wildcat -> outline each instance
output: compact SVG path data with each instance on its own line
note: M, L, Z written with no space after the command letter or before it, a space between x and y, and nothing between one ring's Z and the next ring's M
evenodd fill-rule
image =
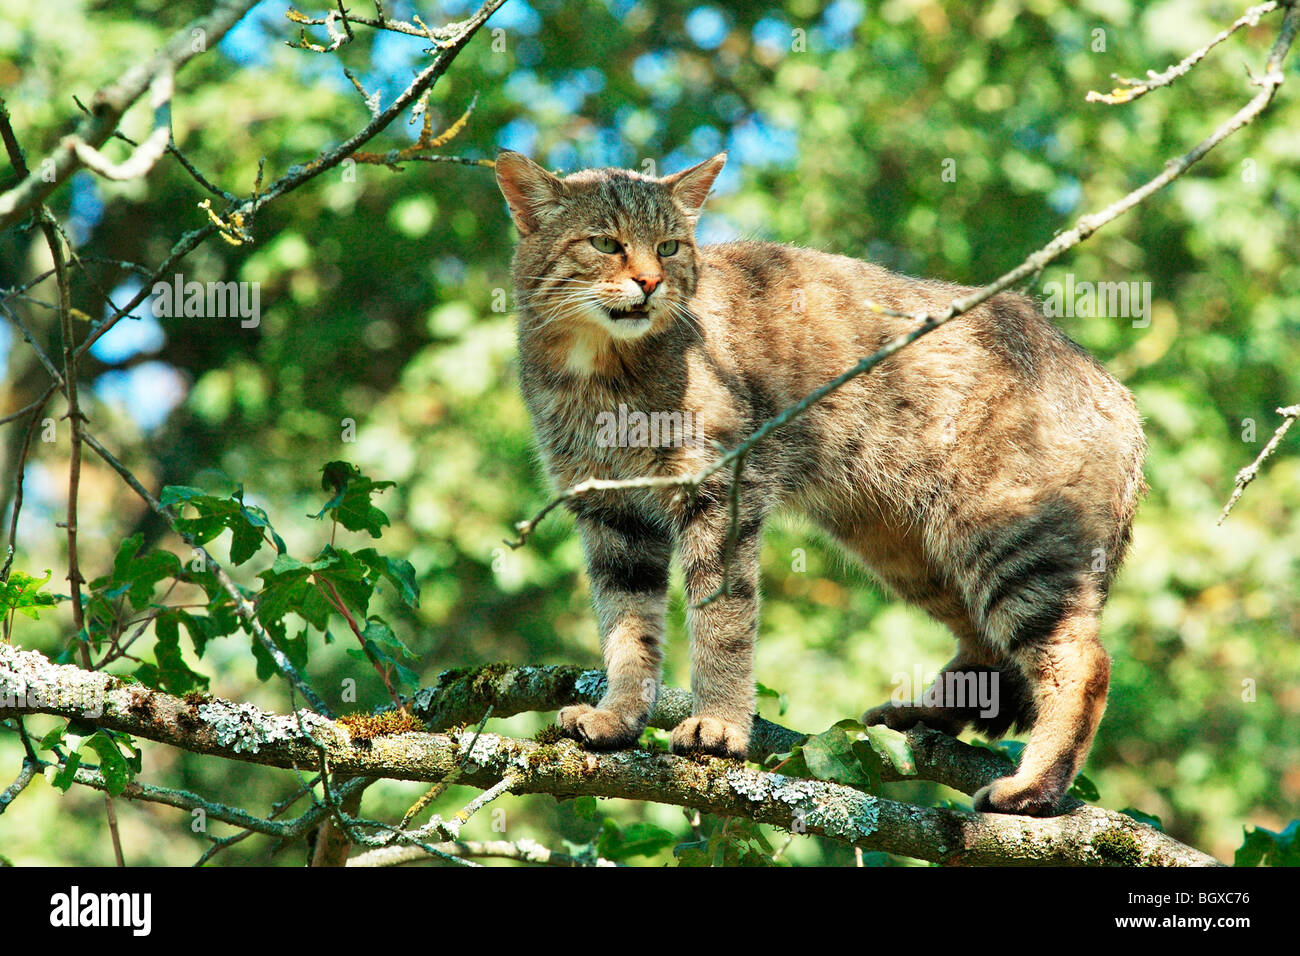
M659 683L670 559L677 552L687 589L694 712L671 732L673 751L745 759L755 702L752 663L758 622L760 538L766 518L783 503L803 510L894 592L950 627L958 650L936 682L997 676L995 713L949 698L873 708L864 719L902 730L920 722L957 736L968 724L993 737L1018 727L1032 732L1018 769L975 794L976 809L1042 815L1054 813L1087 754L1105 705L1110 661L1098 638L1099 613L1127 545L1143 478L1144 438L1131 394L1021 296L1003 293L927 335L836 391L755 447L743 462L737 526L732 530L730 465L716 473L691 496L674 487L596 492L569 499L584 546L608 676L608 691L596 706L566 706L557 717L562 729L596 750L634 746L653 708ZM522 390L546 469L558 489L591 479L694 474L769 418L916 323L867 309L868 299L893 310L936 312L970 288L900 276L867 262L790 246L746 241L698 247L694 238L697 216L726 158L724 153L664 179L616 169L587 169L559 179L517 152L500 153L495 175L521 237L513 261ZM647 413L691 413L694 441L649 443L597 441L600 425L622 406Z

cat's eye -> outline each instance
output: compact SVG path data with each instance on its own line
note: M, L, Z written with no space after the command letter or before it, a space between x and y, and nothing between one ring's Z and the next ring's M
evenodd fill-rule
M678 251L679 245L679 240L666 240L658 245L657 250L659 255L665 257L669 257L673 255Z
M617 241L608 236L597 236L590 239L591 244L599 251L606 254L614 254L621 251L621 246Z

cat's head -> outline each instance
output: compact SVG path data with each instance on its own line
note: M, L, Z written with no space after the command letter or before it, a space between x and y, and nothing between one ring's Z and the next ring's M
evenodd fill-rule
M671 176L659 178L621 169L589 169L558 178L516 151L502 151L496 161L496 178L522 239L515 258L515 280L530 312L541 323L584 324L587 332L599 329L611 339L628 340L663 330L684 319L684 309L695 288L698 264L694 235L698 214L726 158L725 153Z

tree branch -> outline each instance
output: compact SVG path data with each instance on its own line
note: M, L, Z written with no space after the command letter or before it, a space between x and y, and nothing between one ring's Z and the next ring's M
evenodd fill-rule
M270 715L249 704L214 699L190 702L68 665L55 665L39 653L0 644L0 718L35 713L57 714L200 753L282 768L318 767L323 753L332 771L361 777L437 781L466 764L458 782L489 791L506 779L513 794L545 793L563 797L586 794L657 802L750 819L797 832L820 834L862 848L948 864L1215 865L1214 859L1126 816L1087 806L1049 820L918 807L828 782L787 777L712 758L694 759L637 750L603 754L587 752L570 740L547 745L484 733L474 743L474 732L411 733L373 738L366 747L353 746L345 727L306 710L290 715Z
M12 225L28 211L38 206L84 162L80 147L99 148L113 134L126 110L163 75L177 71L188 61L215 44L258 0L224 0L206 17L194 20L173 34L164 46L144 62L132 67L113 83L98 90L93 96L91 113L80 121L74 132L64 137L51 155L11 189L0 195L0 230ZM203 44L196 44L195 36L202 36Z

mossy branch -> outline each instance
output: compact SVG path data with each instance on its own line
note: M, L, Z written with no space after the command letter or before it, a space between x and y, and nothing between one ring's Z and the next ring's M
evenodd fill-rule
M323 757L333 774L437 782L464 766L457 783L489 791L508 778L512 794L546 793L560 798L584 795L644 800L755 820L794 832L820 834L856 847L946 864L1215 866L1212 858L1124 815L1081 806L1060 817L1043 819L914 806L829 782L788 777L713 758L696 760L639 750L602 754L587 752L569 739L547 745L484 733L475 742L473 729L442 733L408 733L372 738L365 747L355 745L344 726L307 710L288 715L268 714L249 704L213 699L188 701L73 666L53 664L40 653L0 644L0 718L40 713L71 717L194 752L280 768L319 768ZM592 692L571 669L498 668L452 677L445 690L468 678L471 689L495 695L496 714L507 715L511 699L541 701L548 674L560 689L567 680L572 693ZM947 760L933 733L914 734L917 769L937 768ZM439 709L436 702L443 690L422 693L424 714L454 712L454 707ZM984 762L971 774L943 773L965 787L991 766ZM963 755L965 745L953 743L950 753ZM511 698L512 685L521 688L519 697Z

